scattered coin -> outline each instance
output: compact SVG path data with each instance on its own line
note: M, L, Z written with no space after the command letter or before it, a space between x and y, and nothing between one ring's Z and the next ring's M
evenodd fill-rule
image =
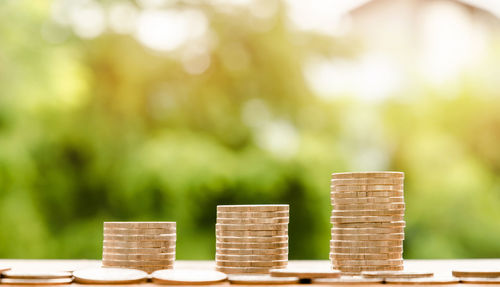
M469 277L471 278L465 277L460 277L459 279L461 283L478 284L500 284L500 277Z
M336 278L340 277L340 271L336 270L307 270L303 268L287 268L283 269L274 269L270 270L271 276L278 277L297 277L301 279L325 278Z
M6 271L2 272L2 276L7 278L24 279L50 279L65 278L69 278L73 276L70 272L60 271L49 271L27 270L8 270L10 271Z
M1 284L16 285L55 285L70 284L73 282L73 278L60 278L46 279L40 278L36 279L18 278L2 278L0 281Z
M148 277L147 273L143 271L131 269L117 268L94 268L88 269L77 270L72 273L75 279L75 282L85 284L126 284L141 283L146 281Z
M414 278L386 278L383 282L390 284L398 284L419 285L435 285L452 284L456 284L460 282L460 279L450 276L432 276L434 277Z
M456 277L461 277L472 278L476 277L477 278L487 278L500 277L500 268L491 270L492 269L488 270L487 268L482 269L478 269L470 268L472 269L464 270L452 270L452 275Z
M231 275L227 278L231 284L255 285L264 285L287 284L295 284L299 283L299 277L274 277L267 275Z
M159 270L154 272L153 272L151 276L154 283L164 284L185 285L191 285L210 284L219 282L227 280L227 275L221 272L209 270Z

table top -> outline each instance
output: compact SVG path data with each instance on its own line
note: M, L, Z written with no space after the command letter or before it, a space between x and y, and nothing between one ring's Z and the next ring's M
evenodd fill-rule
M434 272L436 276L450 276L453 269L482 269L487 270L496 269L500 270L500 259L456 259L452 260L404 260L405 271L430 271ZM14 259L0 259L0 266L8 266L13 269L46 270L56 270L73 271L79 269L97 267L101 266L101 260L36 260ZM330 266L330 262L326 260L289 260L289 267L309 269L328 269ZM179 260L175 262L174 269L194 269L215 270L215 261L193 261ZM141 286L156 285L151 283L140 284ZM380 284L362 285L365 286L376 286ZM230 285L226 282L216 285ZM80 285L76 283L72 285Z

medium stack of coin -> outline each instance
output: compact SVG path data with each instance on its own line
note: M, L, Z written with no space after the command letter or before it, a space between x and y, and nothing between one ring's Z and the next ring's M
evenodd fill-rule
M245 273L264 274L269 273L269 270L274 269L285 268L288 263L288 239L289 205L219 205L217 209L216 240L216 266L218 271L230 274L241 274Z
M330 243L330 257L333 267L348 275L356 275L364 271L394 271L403 270L403 260L402 256L405 224L404 217L405 208L403 187L404 173L400 172L358 172L356 173L333 173L331 183L331 202L333 207L331 219L333 226L331 231L332 239Z
M102 263L103 267L117 267L144 270L149 273L159 270L172 268L175 260L176 234L176 222L104 222L103 258Z

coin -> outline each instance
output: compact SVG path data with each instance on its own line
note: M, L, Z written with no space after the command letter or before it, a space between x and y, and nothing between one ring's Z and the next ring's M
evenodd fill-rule
M330 240L330 246L333 247L395 247L402 246L402 240L397 240L375 241L362 241L334 240Z
M216 226L217 230L232 230L236 231L238 230L249 231L253 230L260 231L269 231L267 230L280 231L287 230L289 225L285 223L281 224L221 224L217 223Z
M333 204L363 204L384 203L404 203L404 199L403 195L398 197L360 197L346 198L342 198L332 197L331 202Z
M334 258L332 261L335 265L348 266L399 266L403 264L403 260L401 259L396 259L374 260L342 260L338 260Z
M353 192L358 191L356 192L365 191L403 191L404 187L402 184L397 184L393 185L352 185L348 186L342 185L331 185L330 188L331 192L335 192L348 191Z
M262 218L227 218L217 217L217 223L220 224L278 224L283 223L288 224L289 222L289 217L284 217Z
M216 270L228 274L247 274L251 273L258 274L264 274L269 273L270 267L230 267L216 266Z
M216 248L216 253L218 254L235 255L274 255L272 254L283 255L288 254L288 248L284 248L262 249L247 249L227 248Z
M115 254L152 254L171 253L175 253L176 250L175 247L167 248L128 248L112 247L108 247L104 246L103 248L103 252Z
M332 204L334 210L350 210L348 211L357 210L404 210L406 204L402 203L388 203L382 204L384 203L380 204L347 204L343 205L339 204Z
M340 253L385 253L402 252L403 250L402 244L401 246L387 247L336 247L331 244L331 252Z
M350 260L348 259L361 260L369 260L390 259L401 259L402 257L402 252L395 252L391 253L372 253L374 254L366 253L330 253L330 259L342 260L345 259Z
M365 278L358 276L342 276L342 278L321 278L313 279L311 283L314 284L336 285L371 285L379 283L383 283L383 279L371 278Z
M223 273L217 271L207 270L187 270L159 270L154 272L151 276L154 283L166 284L187 285L209 284L224 281L227 279L227 275Z
M343 228L388 228L401 227L405 227L406 225L405 220L400 220L402 221L382 222L375 222L355 223L333 223L334 227Z
M72 277L72 276L71 272L59 271L49 271L29 270L9 270L11 271L6 271L2 272L2 276L7 278L26 279L48 279L67 278Z
M216 256L216 260L225 261L260 261L281 260L287 260L288 258L288 254L282 254L260 255L225 255L217 253Z
M289 211L266 212L219 212L218 210L217 214L217 218L228 218L239 219L237 218L245 219L249 218L258 219L263 218L261 219L278 218L289 217Z
M388 178L386 177L393 178L401 178L405 177L403 172L385 171L375 171L373 172L350 172L332 173L331 178L334 179L341 179L346 178L344 179L357 178Z
M130 269L116 268L94 268L88 269L77 270L72 273L75 279L75 282L85 284L129 284L145 282L148 276L145 272L137 270Z
M220 212L263 212L288 211L289 209L289 205L287 204L271 204L267 205L218 205L217 207L217 211Z
M226 236L247 237L260 237L283 236L287 236L289 231L285 230L278 231L274 230L224 230L220 230L219 227L216 227L216 235L219 236Z
M500 284L500 277L488 277L484 278L478 277L473 277L469 278L465 277L461 277L460 280L461 283L478 284Z
M381 240L385 241L386 240L403 240L404 238L404 233L395 233L391 234L332 234L332 240L343 240L364 241L377 241Z
M337 186L342 185L346 186L357 185L399 185L404 184L404 178L359 178L355 179L331 179L331 184Z
M460 282L460 280L451 276L432 276L434 277L414 278L386 278L384 281L389 284L395 284L416 285L435 285L452 284L456 284Z
M131 267L136 266L168 266L173 265L175 259L171 258L173 259L168 259L146 260L123 260L107 259L103 259L102 262L103 265L112 266L127 266Z
M231 284L255 285L262 285L285 284L295 284L299 283L299 277L275 277L267 275L232 275L227 278Z
M104 234L104 240L115 241L134 241L132 242L141 241L175 241L176 239L176 234L172 234L150 235L112 235Z
M156 241L124 241L106 240L106 238L103 242L103 248L110 248L108 247L115 248L174 248L176 244L176 241L172 240Z
M17 278L2 278L0 281L1 284L16 285L55 285L70 284L73 282L73 278L57 278L47 279L39 278L35 279Z
M331 218L331 223L335 224L340 223L371 223L373 222L380 223L398 221L402 221L404 220L404 216L396 215L394 216L351 216L339 217L341 216Z
M262 237L244 237L224 236L217 236L216 241L219 242L225 242L244 243L242 242L249 243L264 243L279 242L288 241L288 236L284 236Z
M332 200L341 199L348 199L369 198L391 198L404 197L404 190L377 190L375 191L331 191L330 196Z
M135 229L146 228L164 228L168 229L175 228L176 226L176 222L137 222L127 221L123 221L121 222L104 222L103 226L105 227L103 228L131 228Z
M168 253L146 254L119 254L107 253L103 253L103 259L110 260L174 260L175 258L175 253Z
M402 265L400 266L350 266L338 265L340 266L336 266L342 273L343 274L346 272L352 273L356 273L360 274L361 272L370 271L400 271L404 269Z
M297 277L301 279L324 278L336 278L340 277L340 272L337 270L321 270L315 269L295 268L291 268L290 267L283 269L276 269L270 270L271 276L280 277Z
M219 248L228 248L233 249L231 248L244 249L269 249L282 248L286 248L288 247L288 243L286 240L286 242L264 243L232 243L220 242L216 242L216 247Z
M216 260L216 264L217 266L228 267L270 267L281 266L285 266L289 263L287 259L284 260L276 260L254 261L240 261L220 260Z
M335 227L331 229L333 235L334 234L384 234L403 233L404 231L404 227L386 228L347 228Z
M463 270L463 269L459 270L459 269L452 270L452 275L456 277L465 277L469 278L478 277L487 278L496 277L500 277L500 268L492 269L488 269L487 267L481 269L471 268Z
M362 273L363 277L368 278L422 278L435 276L433 272L429 272L407 271L381 271L379 272L364 272Z
M176 228L168 229L153 228L149 229L145 228L139 229L113 228L104 228L104 234L113 235L155 235L172 234L176 234Z
M404 216L404 209L400 209L402 210L352 210L354 211L346 210L333 210L332 213L332 217L342 217L363 216L393 216L397 215Z

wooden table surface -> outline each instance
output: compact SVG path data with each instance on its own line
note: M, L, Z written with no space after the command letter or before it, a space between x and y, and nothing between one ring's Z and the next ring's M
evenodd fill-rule
M450 276L453 269L472 269L488 270L495 269L500 270L500 259L459 259L457 260L405 260L405 270L418 271L432 271L438 276ZM102 263L98 260L36 260L0 259L0 266L8 266L14 269L45 270L43 269L73 271L79 269L94 267L99 267ZM215 261L191 261L177 260L174 269L206 269L213 270L215 266ZM330 262L326 260L304 260L298 261L292 260L288 263L290 267L300 267L306 269L320 269L329 268ZM145 284L139 284L142 286L155 285L150 282ZM368 287L373 286L379 286L379 284L363 285ZM230 285L226 282L216 285ZM488 284L491 285L500 285L500 284ZM471 286L475 284L465 284ZM80 284L71 284L75 286Z

